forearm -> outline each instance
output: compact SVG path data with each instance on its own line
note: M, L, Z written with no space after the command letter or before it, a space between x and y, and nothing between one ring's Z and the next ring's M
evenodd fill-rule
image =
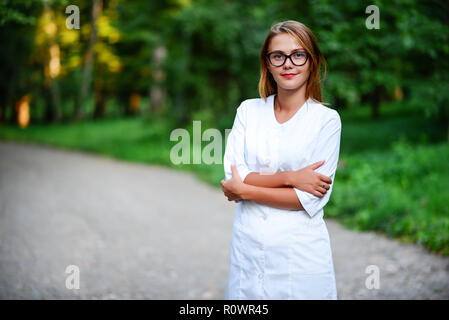
M294 189L290 187L280 187L276 188L262 187L246 184L244 190L241 195L243 200L250 200L267 205L278 208L282 209L295 210L304 210L304 209L298 198Z
M270 174L261 174L257 172L252 172L247 175L244 181L244 183L249 185L269 188L273 188L288 187L289 185L289 171L283 171Z

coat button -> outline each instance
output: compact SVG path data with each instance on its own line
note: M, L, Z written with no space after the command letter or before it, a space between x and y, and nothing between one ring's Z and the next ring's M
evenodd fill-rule
M259 274L258 278L259 276L259 279L261 279L263 278L263 274Z

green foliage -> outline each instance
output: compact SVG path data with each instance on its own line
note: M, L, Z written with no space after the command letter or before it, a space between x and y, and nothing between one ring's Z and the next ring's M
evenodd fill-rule
M32 13L36 13L36 8L42 5L45 0L0 0L0 27L10 24L25 25L35 25L36 21L36 16Z
M363 104L375 106L383 102L402 98L395 96L400 90L404 100L423 105L423 113L447 123L449 119L449 30L447 22L447 2L441 1L398 0L394 1L379 0L371 2L380 9L380 29L368 30L365 26L367 3L354 1L306 0L299 2L286 0L246 1L209 0L185 1L117 1L103 1L103 10L98 26L98 41L96 48L94 74L94 94L105 99L117 99L124 107L124 114L132 93L148 96L155 79L152 57L156 48L162 45L169 53L163 65L164 79L162 83L171 117L181 125L188 123L197 111L206 109L213 113L222 115L214 125L222 127L232 120L238 105L243 99L258 97L257 86L259 75L259 51L271 25L282 20L293 19L307 24L316 35L329 66L328 78L324 83L326 101L338 108L348 107L356 108ZM13 81L3 90L1 107L10 106L24 93L32 90L36 102L49 94L42 75L46 63L44 55L37 56L32 40L37 19L42 15L44 4L48 4L58 20L65 18L64 10L69 1L20 0L16 1L0 0L0 26L4 27L4 33L0 34L10 61L20 51L18 63L3 63L9 72L3 73L3 82L9 80L9 74L14 74L17 79L25 78L29 81ZM81 79L80 72L89 40L91 1L77 1L81 15L81 30L68 32L60 25L57 39L60 44L62 74L59 79L60 86L73 89L63 94L66 99L76 100ZM19 34L24 36L25 47L18 43ZM49 48L41 47L40 51L45 52Z
M392 144L396 141L407 141L414 144L438 143L445 139L447 128L445 124L440 124L430 120L425 120L422 115L423 105L406 105L402 103L382 104L380 118L374 121L370 118L370 109L368 106L345 110L340 112L341 117L344 124L342 128L342 138L344 142L341 147L343 154L354 154L363 152L374 151L388 152L392 148Z
M423 145L415 145L405 142L395 142L391 151L382 153L376 152L369 152L358 155L348 156L341 159L335 182L335 187L329 207L326 212L327 216L340 218L346 225L359 230L380 230L392 237L398 237L425 245L430 249L445 255L449 255L449 208L447 201L449 197L449 180L442 177L449 177L449 147L445 142L431 146Z

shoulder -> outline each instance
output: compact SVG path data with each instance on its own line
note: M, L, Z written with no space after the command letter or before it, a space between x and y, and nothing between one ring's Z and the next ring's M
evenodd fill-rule
M266 101L262 98L250 98L242 101L237 109L237 114L242 114L240 115L245 116L250 113L256 112L261 110L261 107L264 107L268 105L268 101L269 99L268 97Z
M324 126L325 125L330 125L341 128L341 119L339 114L337 110L334 109L329 107L318 101L312 100L313 109L318 115L320 119L321 117Z
M251 108L260 106L268 104L269 96L266 101L262 98L253 98L247 99L242 101L239 107L239 108L241 107L245 109L251 109Z

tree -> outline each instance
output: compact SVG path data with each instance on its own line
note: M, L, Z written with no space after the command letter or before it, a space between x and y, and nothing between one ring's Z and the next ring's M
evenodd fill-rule
M75 112L75 118L79 119L83 117L83 113L82 108L91 90L92 75L94 62L94 46L97 40L97 21L101 13L103 4L102 5L102 0L93 0L92 5L91 30L89 44L87 50L84 64L82 80L81 79L79 98L76 103Z

